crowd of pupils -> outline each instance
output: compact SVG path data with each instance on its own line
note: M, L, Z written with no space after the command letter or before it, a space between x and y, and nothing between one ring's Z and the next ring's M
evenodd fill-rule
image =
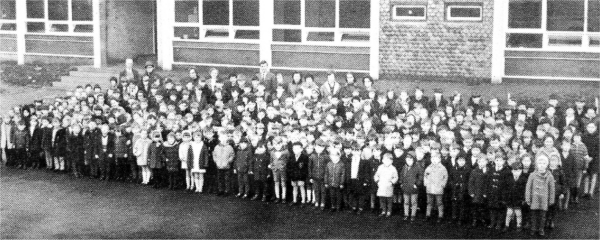
M260 73L248 78L242 74L230 74L227 79L219 79L219 70L211 69L208 78L200 77L196 69L189 69L189 76L176 83L157 74L149 62L142 74L127 69L104 90L99 85L80 87L51 103L36 100L33 104L15 107L3 116L1 138L7 166L22 168L41 168L104 180L127 181L172 189L184 189L190 192L229 195L258 201L306 206L333 211L344 209L360 214L368 210L389 218L393 210L403 214L405 221L414 221L420 213L426 221L447 219L458 224L483 225L508 232L514 219L516 230L530 229L531 234L544 234L544 228L552 228L559 211L579 202L579 198L593 198L597 178L599 149L597 108L581 99L573 103L559 103L556 96L550 96L547 106L536 109L529 103L508 99L502 107L496 97L485 101L478 94L465 99L457 92L447 99L438 88L429 99L419 87L411 95L406 91L380 91L373 88L373 79L367 76L358 84L352 73L347 73L343 84L338 83L335 73L329 72L326 80L320 87L309 74L294 73L291 81L269 71L266 63L262 63Z

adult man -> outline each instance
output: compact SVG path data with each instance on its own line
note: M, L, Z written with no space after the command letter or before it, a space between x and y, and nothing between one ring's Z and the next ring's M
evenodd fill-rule
M263 59L260 63L260 72L256 75L261 83L266 87L266 91L270 93L274 93L276 89L277 82L275 74L271 73L269 68L269 64L264 60Z
M118 84L119 84L123 81L127 81L132 82L139 85L140 75L138 71L133 68L134 63L132 59L128 58L125 63L126 66L124 70L119 73L119 75Z

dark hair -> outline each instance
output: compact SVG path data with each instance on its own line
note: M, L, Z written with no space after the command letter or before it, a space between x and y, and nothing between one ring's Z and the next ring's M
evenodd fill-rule
M363 84L364 84L366 79L368 79L372 82L370 83L374 83L374 81L372 77L370 76L365 76L363 79Z

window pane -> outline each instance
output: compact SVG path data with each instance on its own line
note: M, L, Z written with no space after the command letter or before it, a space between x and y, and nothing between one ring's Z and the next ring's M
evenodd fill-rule
M175 4L175 21L178 22L199 22L199 10L198 0L188 0L184 1L176 1Z
M368 33L343 33L342 36L341 41L344 42L368 42L370 39L370 37Z
M52 24L50 30L50 32L68 32L69 30L69 26L66 24Z
M229 25L229 0L203 0L203 25Z
M600 36L590 36L589 42L589 46L592 47L600 47Z
M48 0L48 19L51 20L68 20L68 0Z
M93 5L92 0L72 0L72 19L76 21L92 21L93 19Z
M417 6L413 7L409 6L397 6L393 9L395 9L395 17L401 17L399 18L406 17L413 18L425 17L425 9L427 9L423 6Z
M259 14L260 16L259 7L259 0L233 0L233 24L236 26L259 26Z
M305 11L305 22L306 27L335 27L335 0L306 0Z
M574 36L554 35L549 35L548 46L556 46L577 47L581 47L582 45L582 36Z
M509 4L509 28L541 28L541 18L542 4L540 0L512 0Z
M16 23L3 23L2 25L1 23L0 30L5 31L16 31Z
M512 33L507 35L507 47L512 48L541 48L542 46L543 35L541 34L524 34Z
M450 17L457 18L481 18L481 8L477 7L451 7L450 10Z
M5 19L12 20L16 19L16 7L15 2L17 0L0 0L0 4L1 14L0 19Z
M591 32L600 32L600 0L589 0L588 5L588 25L587 30Z
M197 27L175 27L174 30L174 36L175 38L184 39L199 39L199 28Z
M75 24L74 32L87 33L92 33L93 31L93 25L89 24L77 24L76 26Z
M28 22L27 25L27 32L37 33L41 32L45 32L45 23L41 22Z
M274 23L276 24L301 25L301 0L275 0L274 5Z
M44 18L45 16L45 7L44 0L27 0L27 17L30 18Z
M302 37L301 30L283 29L274 29L273 32L273 41L282 42L302 42Z
M583 31L584 17L584 0L549 0L547 8L547 30L552 31Z
M237 39L259 39L260 37L260 31L258 30L237 30L235 33L234 38Z
M206 30L205 37L210 38L225 38L229 37L229 31L226 29L208 29L210 30Z
M370 28L370 2L361 0L340 0L340 6L339 15L340 13L339 22L339 28Z
M309 32L307 37L307 41L334 41L334 33L332 32Z

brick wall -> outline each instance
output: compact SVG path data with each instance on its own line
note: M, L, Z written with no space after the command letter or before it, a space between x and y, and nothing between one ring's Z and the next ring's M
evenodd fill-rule
M145 55L154 53L154 6L152 1L125 0L120 0L116 1L108 1L106 9L106 20L103 26L106 26L106 42L105 46L108 60L121 62L127 58L134 58L140 55Z
M449 80L454 81L477 80L489 80L491 76L491 68L493 13L493 0L380 0L381 5L380 55L381 79L392 78L422 80ZM445 6L452 3L470 3L483 5L483 20L476 22L448 22L445 17ZM413 5L422 4L427 4L427 21L392 20L392 6L397 4Z

